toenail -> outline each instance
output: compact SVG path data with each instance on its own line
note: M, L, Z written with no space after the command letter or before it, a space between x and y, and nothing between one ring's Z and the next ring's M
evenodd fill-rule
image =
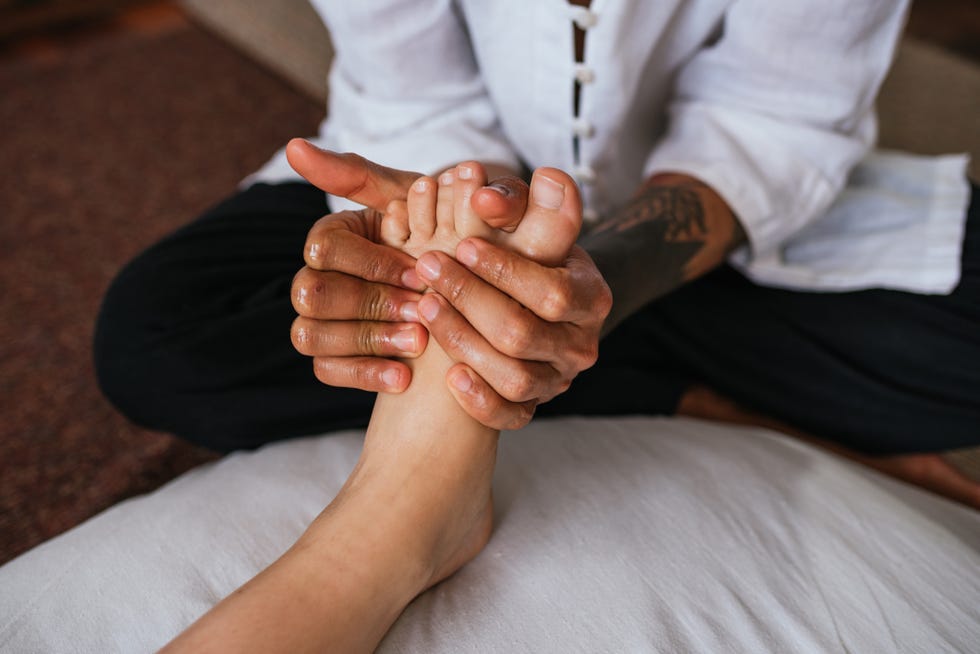
M492 183L484 187L499 194L505 197L509 197L512 195L512 191L507 185L499 183Z
M422 193L426 192L428 188L428 181L424 178L420 178L414 182L413 188L415 192Z
M458 246L456 252L456 257L458 261L469 267L476 265L478 258L478 253L476 248L470 241L463 241Z
M440 309L438 300L433 297L424 297L419 303L419 311L426 321L431 323L438 315Z
M454 176L453 176L452 172L447 171L440 175L439 180L440 185L447 186L452 184L454 180Z
M400 380L401 376L399 371L396 369L388 369L381 373L381 379L386 388L393 389L400 387Z
M441 265L437 257L431 254L425 254L417 262L417 266L422 277L431 281L438 280L441 270Z
M560 207L564 197L564 186L553 180L543 175L538 175L533 179L531 187L531 197L533 202L539 206L549 209L556 209Z
M474 175L474 171L470 166L464 165L460 165L458 168L458 175L460 179L467 180L472 179Z
M413 353L417 351L417 341L414 328L408 328L395 333L391 338L391 343L402 352Z
M453 375L451 381L454 387L461 392L468 393L473 386L473 380L465 371L459 371Z

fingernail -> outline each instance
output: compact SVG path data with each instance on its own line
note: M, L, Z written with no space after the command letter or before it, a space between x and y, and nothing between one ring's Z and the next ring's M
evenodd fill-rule
M473 179L474 173L473 169L470 166L464 165L460 165L457 169L457 173L459 178L465 180Z
M417 341L414 328L408 328L399 331L392 335L390 340L400 351L408 353L415 353L417 350Z
M431 281L437 280L439 278L441 267L438 257L432 254L426 254L417 260L417 269L420 269L422 277Z
M440 185L447 186L453 184L454 178L452 172L447 172L440 174L439 181Z
M420 314L424 317L425 320L431 323L437 316L440 309L438 300L433 297L423 297L418 304Z
M473 380L465 371L459 370L452 376L451 381L452 385L459 391L467 394L473 386Z
M564 197L564 186L544 176L539 174L532 180L531 191L531 197L533 202L539 206L549 209L556 209L560 207Z
M308 259L311 261L316 261L318 257L319 253L319 243L311 243L308 248Z
M457 260L468 267L474 266L478 260L478 253L476 248L470 241L463 241L457 246L456 255Z
M420 193L424 193L428 188L428 180L424 178L420 178L414 182L413 187L414 191Z
M398 369L388 369L381 373L381 380L387 389L396 389L400 387L400 381L401 375Z
M417 290L423 290L426 286L414 269L408 269L402 273L401 278L402 283L405 287Z
M413 322L419 322L418 303L416 302L406 302L401 306L400 313L402 320Z

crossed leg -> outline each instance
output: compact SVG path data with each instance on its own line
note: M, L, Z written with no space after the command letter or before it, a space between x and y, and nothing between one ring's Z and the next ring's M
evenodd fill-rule
M447 390L445 377L453 362L433 339L421 356L407 363L413 368L412 384L401 395L378 395L360 459L341 491L290 550L268 568L230 595L170 644L166 651L302 652L307 651L373 651L405 606L418 594L447 577L477 555L489 539L492 526L491 483L499 433L480 424L463 412ZM439 184L425 176L415 182L405 203L392 203L382 223L385 240L415 256L436 249L452 254L461 239L476 235L515 249L545 265L561 261L573 244L580 228L581 205L573 180L555 169L540 169L532 180L531 195L538 198L512 234L490 229L470 210L470 196L487 182L482 166L467 162L440 176Z

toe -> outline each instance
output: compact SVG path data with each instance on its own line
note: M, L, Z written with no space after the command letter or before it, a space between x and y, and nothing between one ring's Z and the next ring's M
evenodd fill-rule
M407 201L408 224L413 240L421 240L426 241L431 238L436 228L435 210L437 194L437 188L434 180L426 175L417 179L410 188Z
M474 211L471 203L475 193L488 183L486 169L480 163L473 161L468 161L457 166L454 177L453 190L453 202L455 229L460 238L478 235L487 230L486 225Z
M508 236L507 243L525 256L545 265L556 265L563 260L574 243L580 231L582 218L582 206L577 186L570 176L556 168L541 168L535 171L530 188L528 209L514 233Z
M442 241L452 240L455 233L454 218L454 200L455 168L441 174L439 178L438 193L438 199L435 212L438 238Z
M408 210L406 201L396 200L389 203L382 217L381 228L381 239L384 244L398 248L403 247L410 235Z

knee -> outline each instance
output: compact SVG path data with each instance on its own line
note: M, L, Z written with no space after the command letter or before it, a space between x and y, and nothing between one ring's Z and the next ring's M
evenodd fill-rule
M139 425L151 428L163 428L158 417L159 405L168 393L166 381L154 367L154 340L152 336L153 312L146 299L153 292L148 289L158 282L145 274L137 260L125 268L113 281L105 294L96 319L93 344L93 357L97 381L104 395L125 416Z

